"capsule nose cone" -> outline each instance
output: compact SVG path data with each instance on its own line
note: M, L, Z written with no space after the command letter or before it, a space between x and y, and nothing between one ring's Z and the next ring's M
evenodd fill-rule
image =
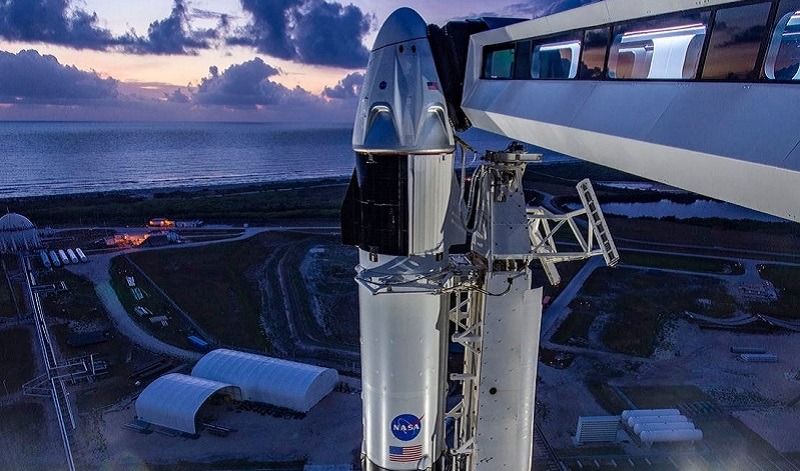
M427 37L427 25L421 16L414 10L410 8L404 7L394 11L385 21L379 32L372 50L376 50L389 45L414 39L423 38Z

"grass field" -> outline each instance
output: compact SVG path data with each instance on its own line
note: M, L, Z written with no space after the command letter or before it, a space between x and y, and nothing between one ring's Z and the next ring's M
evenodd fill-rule
M140 252L131 255L131 259L141 268L185 311L208 333L224 344L262 350L270 346L263 333L259 320L262 304L262 300L256 272L272 250L268 240L257 236L246 240L199 247L190 247L167 251Z
M687 385L674 385L670 386L652 386L620 387L620 390L640 409L676 408L680 404L697 402L710 401L710 397L695 386Z
M164 216L174 219L199 219L209 223L263 223L278 219L307 218L338 218L340 206L345 193L347 180L330 180L307 182L295 182L276 184L266 184L235 188L212 188L166 192L149 195L137 194L133 192L67 195L0 200L3 205L22 212L40 227L68 225L78 222L89 225L102 224L143 224L152 217Z
M693 311L716 317L730 317L737 308L735 300L729 295L720 281L712 278L641 270L630 268L600 268L591 275L570 305L571 312L552 337L555 343L589 346L593 341L591 332L600 330L597 335L603 347L616 352L643 357L650 357L658 345L663 343L666 337L665 331L676 316L686 311ZM711 308L701 308L698 302L700 298L711 300ZM601 326L595 325L601 315L605 323Z
M709 258L684 256L621 250L620 253L621 263L628 265L704 273L735 275L739 275L744 274L744 268L741 263L735 261Z
M0 373L0 381L5 380L9 393L13 393L20 390L22 385L35 376L34 358L31 335L27 329L21 328L14 328L0 332L0 365L4 365ZM5 394L5 391L0 384L0 394Z
M600 406L610 414L615 415L619 415L622 411L630 408L629 404L621 398L617 392L610 386L607 383L598 381L589 381L586 386Z
M773 284L778 293L778 300L771 303L755 303L751 306L753 311L758 313L786 319L800 319L800 268L796 267L775 265L763 265L759 270L761 278L767 280Z
M7 470L32 469L30 461L41 452L43 437L47 436L46 432L47 426L45 419L44 407L41 403L25 402L18 404L0 407L0 459L0 469ZM26 457L27 465L15 461L20 455ZM53 443L53 447L61 445Z
M341 246L338 236L309 232L264 232L247 239L204 246L140 252L130 255L130 259L138 266L217 343L286 356L318 355L332 361L348 361L359 344L356 285L353 281L356 252L351 248ZM130 297L130 290L124 284L124 278L120 277L118 292L124 297ZM174 337L168 341L185 343L185 339ZM125 304L134 306L133 299L122 299ZM114 264L125 263L118 258Z
M68 291L49 294L43 297L42 302L43 307L48 314L72 321L86 321L104 315L102 304L97 296L92 283L84 278L65 270L39 274L38 280L40 284L65 282Z
M120 301L127 311L130 317L144 330L163 341L182 348L188 348L186 337L196 333L190 319L186 319L165 297L161 295L153 285L145 279L137 269L122 255L111 260L111 283ZM151 315L141 316L134 311L137 306L147 309L154 316L167 316L168 326L163 326L159 323L154 323L149 320ZM142 291L143 298L137 300L134 295L126 280L128 276L134 277L136 287Z
M0 316L7 317L13 317L17 315L15 304L6 278L4 274L0 273Z

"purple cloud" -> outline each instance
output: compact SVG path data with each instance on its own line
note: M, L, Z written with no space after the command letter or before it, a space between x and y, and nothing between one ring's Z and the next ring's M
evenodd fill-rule
M233 65L220 74L216 66L209 67L210 75L202 79L194 94L194 103L206 105L218 105L237 108L251 108L260 105L276 105L281 104L308 105L321 101L321 98L299 87L290 89L269 79L280 74L280 70L267 64L260 57L243 63Z
M358 72L354 72L346 76L333 87L325 87L322 93L324 97L335 99L352 99L358 97L364 80L364 75Z
M593 3L600 0L533 0L519 2L509 5L497 11L481 13L475 16L515 17L536 18L553 14L572 9L588 4Z
M71 8L70 0L0 0L0 37L7 40L16 41L41 42L63 45L79 49L94 49L103 50L117 43L109 30L99 27L96 13L89 13L80 8Z
M228 19L226 15L219 15L219 27L215 29L193 30L190 24L190 19L195 13L190 14L185 0L174 0L173 6L170 16L162 20L155 21L150 24L146 37L139 37L133 31L118 39L124 52L139 54L174 55L194 55L199 51L211 48L213 40L217 39L227 29ZM202 12L206 14L211 12Z
M118 93L117 89L118 81L112 78L102 78L95 72L82 71L73 66L61 65L53 55L40 55L36 50L24 50L16 54L0 51L0 102L12 103L66 104L108 102L117 99Z
M271 1L249 0L241 0L242 7L251 17L249 24L235 36L228 39L229 44L253 46L260 52L277 58L310 64L334 66L349 68L359 68L365 66L369 52L362 42L364 38L369 32L374 18L353 5L344 6L340 3L321 0L277 0Z

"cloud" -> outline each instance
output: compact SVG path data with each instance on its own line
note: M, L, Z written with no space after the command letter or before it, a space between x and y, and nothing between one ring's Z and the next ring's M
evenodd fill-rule
M533 0L515 3L507 6L497 11L486 12L475 15L469 17L511 17L534 18L550 15L583 6L600 0Z
M175 0L170 16L162 20L156 20L150 24L146 37L139 37L132 31L119 39L123 51L138 54L175 55L194 55L199 50L209 49L213 40L217 39L221 33L227 29L228 19L226 15L219 15L219 27L214 29L192 30L190 23L190 14L185 0ZM206 14L211 12L202 12Z
M69 120L75 119L120 120L182 120L351 122L355 112L359 84L364 78L358 73L349 74L335 85L326 87L324 93L314 94L300 87L290 88L274 81L283 72L258 58L228 67L222 72L216 66L209 67L209 74L195 86L181 87L161 82L120 82L112 78L104 78L94 71L86 71L62 64L52 55L40 55L36 50L25 50L16 54L0 51L0 119Z
M358 72L354 72L346 76L333 87L325 87L322 93L325 97L333 99L349 99L358 98L364 78L364 75Z
M15 41L42 42L67 46L79 49L92 49L103 50L117 43L109 30L99 27L97 15L78 8L71 8L70 0L0 0L0 37L7 40Z
M202 79L193 96L195 103L205 105L219 105L236 108L252 108L261 105L309 105L321 102L321 98L299 87L290 89L281 84L274 82L270 78L281 74L280 70L267 64L260 57L240 64L233 65L220 74L216 66L209 67L209 76Z
M0 103L11 103L68 104L92 102L108 102L117 98L117 80L110 78L101 78L95 71L82 71L73 66L61 65L53 55L40 55L36 50L24 50L16 54L0 51Z
M281 59L297 61L302 63L350 68L359 68L365 66L369 53L362 41L369 32L374 18L353 5L344 6L340 3L321 0L275 0L271 1L251 0L241 0L242 7L251 17L250 22L236 35L228 39L229 44L254 46L259 52Z
M177 103L188 103L192 100L190 97L181 92L179 88L170 93L163 93L168 102Z
M191 17L207 17L214 13L205 11L189 12L186 0L174 0L171 14L165 19L153 21L149 26L146 36L140 36L131 31L121 36L113 36L109 30L100 27L97 15L75 6L71 0L0 0L0 38L12 41L39 42L66 46L78 49L115 50L136 54L196 54L198 50L209 49L214 41L227 32L229 24L228 15L218 14L219 24L217 28L193 30L190 24Z

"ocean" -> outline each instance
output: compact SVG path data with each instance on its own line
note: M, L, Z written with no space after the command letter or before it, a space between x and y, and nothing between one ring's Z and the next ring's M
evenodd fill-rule
M0 198L106 191L227 185L348 176L352 173L354 159L351 144L352 125L279 123L149 123L127 122L1 122L0 128ZM463 134L462 138L479 150L506 148L510 139L474 129ZM546 152L545 161L562 161L570 158Z

